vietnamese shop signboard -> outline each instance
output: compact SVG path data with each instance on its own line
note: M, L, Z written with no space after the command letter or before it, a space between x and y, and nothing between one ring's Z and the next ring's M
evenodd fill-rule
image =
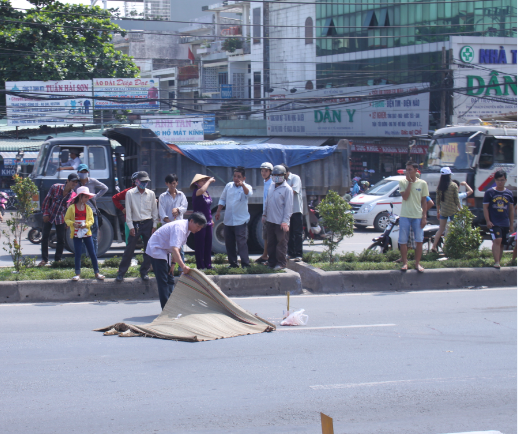
M93 83L96 110L103 109L139 110L156 109L160 108L159 100L160 96L159 89L159 78L148 79L136 78L94 78Z
M267 117L268 134L274 136L328 136L359 137L363 136L376 137L409 137L427 133L429 125L429 100L428 83L416 84L364 86L360 87L324 89L312 91L304 91L299 94L273 92L270 96L275 101L270 101L267 106L269 113Z
M453 103L454 111L452 123L466 122L472 119L490 119L502 116L516 116L517 108L517 76L516 71L517 59L516 38L503 38L483 37L475 38L455 37L451 39L454 58L457 62L453 65L454 87L460 89L453 94Z
M351 152L372 153L402 154L408 154L408 148L398 146L385 145L377 146L379 145L361 144L357 145L353 144L350 147ZM412 154L423 155L427 154L427 146L412 146L410 153Z
M161 118L149 116L142 116L141 123L141 127L151 129L160 139L167 143L172 143L190 141L204 141L204 120L202 117L196 118L177 118L167 117Z
M8 126L59 125L93 123L92 80L65 80L63 81L35 81L5 82L6 90L17 93L6 95L7 115Z

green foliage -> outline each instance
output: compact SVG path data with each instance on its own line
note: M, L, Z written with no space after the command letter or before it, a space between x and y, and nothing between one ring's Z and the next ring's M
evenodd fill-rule
M325 226L328 236L323 242L328 259L331 264L334 260L334 253L340 243L344 237L353 237L354 218L352 214L347 212L351 210L351 206L337 193L331 190L318 206L318 210Z
M192 264L196 264L196 259L194 255L187 255L186 254L184 263L187 264L191 265Z
M220 253L216 254L215 255L213 261L214 264L226 264L227 262L227 258L226 254Z
M448 258L457 259L465 258L466 254L471 251L478 251L479 247L482 242L482 237L479 228L472 225L473 220L475 216L470 212L467 206L464 206L461 211L456 213L453 220L450 224L443 248L444 253Z
M117 268L119 267L122 260L122 258L117 257L119 256L113 256L115 257L104 260L103 265L102 263L102 268Z
M74 257L67 257L65 258L64 258L59 261L53 261L50 265L51 268L66 269L73 269L75 268L75 264Z
M136 77L139 71L131 57L115 50L112 40L114 34L126 35L125 31L111 21L111 10L104 10L98 6L92 7L80 4L66 4L51 0L30 0L37 7L24 11L15 9L9 0L0 0L0 45L3 51L0 55L0 82L11 81L91 79L97 77L117 77L121 78ZM5 97L1 96L0 104L5 106Z
M243 42L241 39L237 38L227 38L222 45L222 49L225 51L232 53L236 51L236 49L241 49L243 46Z
M15 175L13 178L15 183L11 187L12 191L16 194L16 210L6 222L8 229L1 232L5 237L3 249L11 256L16 271L20 272L24 268L26 267L21 244L23 233L28 227L25 222L33 213L36 207L33 198L38 192L37 187L29 177L25 178Z
M143 254L138 254L136 255L135 256L136 260L138 265L142 265L143 263Z

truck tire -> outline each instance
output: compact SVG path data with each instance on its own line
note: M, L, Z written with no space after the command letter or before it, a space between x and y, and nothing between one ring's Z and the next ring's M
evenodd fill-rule
M377 215L374 220L374 227L377 231L382 232L385 230L389 222L389 213L385 212L382 212Z
M252 218L249 227L249 238L248 243L250 252L264 252L264 241L262 237L263 224L262 221L262 214L258 214Z
M99 258L103 256L108 250L111 246L114 239L114 234L111 222L105 215L103 215L104 219L103 226L99 229L98 236L98 246L97 257ZM70 236L70 228L67 228L66 235L66 240L65 247L69 252L75 253L74 249L73 240Z
M213 230L212 245L212 250L214 254L221 253L227 254L225 243L224 230L225 226L223 222L223 215L220 220L215 222Z

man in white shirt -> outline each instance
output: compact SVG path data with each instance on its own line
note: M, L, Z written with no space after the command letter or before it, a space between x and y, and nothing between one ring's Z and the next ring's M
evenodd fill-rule
M174 288L174 267L176 262L185 274L190 273L190 268L184 263L180 253L181 249L186 242L190 233L196 233L203 229L207 223L205 216L199 212L194 212L189 218L189 220L176 220L163 226L152 235L147 245L146 254L151 260L156 278L159 296L162 309L164 308Z
M151 190L146 188L150 180L147 172L140 171L135 180L136 187L128 191L125 198L126 220L127 225L130 231L127 244L119 268L116 280L121 282L131 263L138 239L142 236L144 243L144 249L146 249L148 241L156 229L158 221L158 212L155 193ZM144 253L144 260L140 270L140 275L143 281L149 281L148 273L151 263L150 257Z
M69 160L63 166L63 167L58 168L58 171L69 170L77 170L79 166L82 163L79 157L80 155L81 150L79 149L70 149L69 152Z
M302 260L303 250L303 203L301 178L297 175L290 173L289 169L286 165L282 165L286 168L286 181L293 191L293 208L290 223L289 239L287 253L288 251L288 258L298 262Z
M159 200L159 213L160 221L164 223L169 223L176 220L183 220L183 214L187 211L188 203L186 196L182 191L177 190L178 182L178 178L176 174L170 174L166 176L165 181L168 190L160 195Z

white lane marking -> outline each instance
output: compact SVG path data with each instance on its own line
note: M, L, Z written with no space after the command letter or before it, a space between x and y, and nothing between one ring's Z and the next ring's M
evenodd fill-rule
M453 433L447 433L450 434L504 434L499 431L489 430L491 431L481 431L471 432Z
M308 386L314 390L325 390L344 389L360 387L364 387L381 386L395 384L429 383L440 383L458 381L490 380L499 379L507 379L516 378L516 375L508 375L510 376L497 377L491 376L493 377L456 377L434 378L423 379L403 380L397 380L376 382L356 383L335 384L325 385L320 385Z
M276 331L295 331L314 330L337 329L359 328L380 327L387 327L396 326L396 324L373 324L369 325L359 325L337 326L328 326L316 327L294 326L279 326Z

